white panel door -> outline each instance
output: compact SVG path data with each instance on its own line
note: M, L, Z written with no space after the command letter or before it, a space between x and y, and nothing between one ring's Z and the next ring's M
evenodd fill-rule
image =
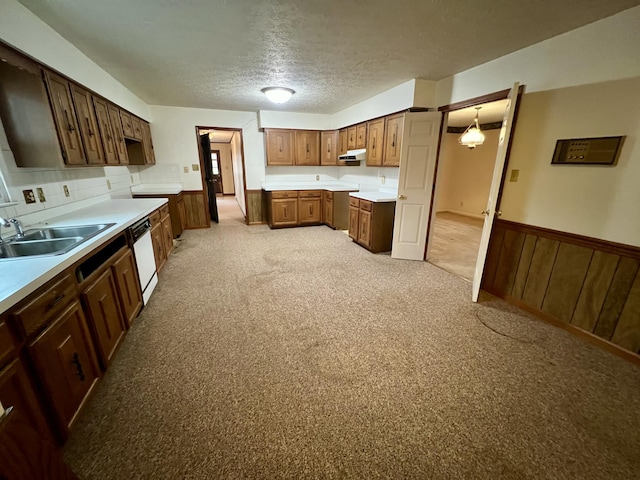
M509 101L506 107L504 115L500 134L497 154L487 206L484 212L485 218L479 249L473 282L472 293L472 301L476 303L478 299L489 243L490 235L492 230L494 219L497 214L496 208L497 204L497 199L500 189L506 159L507 151L512 130L514 116L518 100L518 95L519 83L516 82L510 92L508 97Z
M392 258L415 260L423 261L424 255L432 192L439 137L439 132L442 114L438 112L411 112L405 114L399 175L398 196L396 204L392 250L391 254Z

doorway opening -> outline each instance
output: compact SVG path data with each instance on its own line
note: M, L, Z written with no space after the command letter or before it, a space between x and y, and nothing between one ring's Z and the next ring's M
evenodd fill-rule
M229 205L228 199L234 199L246 220L246 179L242 130L237 128L198 126L196 130L205 209L207 217L218 224L219 220L217 197L224 197L223 205Z
M498 149L500 131L504 114L508 101L505 99L471 106L452 111L448 114L443 131L435 184L432 229L432 236L427 254L426 260L433 264L470 282L473 281L484 221L484 211L487 206ZM484 143L471 149L458 143L458 139L473 120L478 111L480 128L485 136Z

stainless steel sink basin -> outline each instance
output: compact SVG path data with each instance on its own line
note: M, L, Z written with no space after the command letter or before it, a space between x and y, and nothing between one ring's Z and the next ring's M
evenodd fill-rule
M83 241L83 237L71 237L67 238L16 242L12 242L0 245L0 258L11 258L28 256L47 255L52 255L64 253Z
M86 239L99 233L114 224L98 224L94 225L70 226L48 227L37 229L27 230L24 237L20 239L16 238L13 242L20 242L34 240L54 239L74 237L82 237Z
M100 224L90 225L45 227L37 229L32 229L25 231L25 235L19 238L15 237L11 238L5 243L0 244L0 259L50 255L60 255L68 252L80 244L114 225L114 223Z

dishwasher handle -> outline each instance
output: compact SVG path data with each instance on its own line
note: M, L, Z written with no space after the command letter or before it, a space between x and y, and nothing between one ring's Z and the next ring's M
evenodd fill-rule
M151 223L148 217L146 217L130 227L130 230L134 243L147 232L151 230Z

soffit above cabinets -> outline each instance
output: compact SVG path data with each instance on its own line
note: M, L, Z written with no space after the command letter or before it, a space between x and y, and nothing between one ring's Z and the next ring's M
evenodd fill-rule
M481 107L478 113L480 124L486 124L498 122L502 122L508 100L505 99L478 105L450 112L448 116L447 126L452 127L467 127L474 120L476 113L476 107Z
M438 80L640 4L640 0L531 0L527 2L496 0L489 2L440 2L432 0L360 0L345 2L341 0L308 1L290 0L196 0L185 2L146 0L113 0L98 2L18 0L25 6L148 104L249 111L270 109L330 114L339 111L413 78ZM287 104L275 106L267 101L259 89L273 84L292 88L297 92Z

